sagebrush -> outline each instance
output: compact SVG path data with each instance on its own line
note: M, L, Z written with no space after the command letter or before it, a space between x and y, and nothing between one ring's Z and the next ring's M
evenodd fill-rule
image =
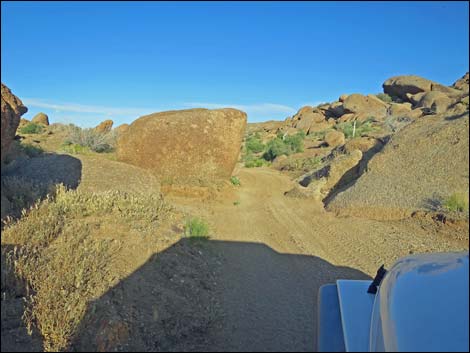
M83 148L87 148L92 151L100 153L113 151L115 146L116 140L116 135L114 130L107 132L103 133L98 131L93 128L81 128L72 124L67 126L67 135L64 141L64 147L76 145Z
M120 224L137 230L136 234L154 236L161 223L167 216L171 209L164 201L160 194L145 193L135 193L131 194L119 191L110 191L99 193L91 193L74 190L68 190L60 184L54 194L49 194L45 200L37 203L29 210L23 212L23 217L19 220L7 219L2 236L2 245L14 244L14 248L4 255L19 283L26 283L26 311L24 317L27 327L38 329L44 340L44 350L49 351L59 351L68 350L90 301L104 293L113 283L114 278L111 274L110 261L114 252L119 249L120 243L112 239L105 239L93 235L96 229L92 224L107 222L115 226ZM7 292L4 287L1 292Z

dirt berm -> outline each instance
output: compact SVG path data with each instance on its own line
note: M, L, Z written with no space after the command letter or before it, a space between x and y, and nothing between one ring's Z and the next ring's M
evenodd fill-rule
M444 199L455 193L462 193L468 197L469 179L469 116L468 109L462 113L454 112L450 110L443 114L425 116L417 120L393 136L384 149L369 161L366 172L351 186L339 193L327 203L326 207L340 215L350 215L375 219L399 219L408 217L416 210L432 211L440 205Z

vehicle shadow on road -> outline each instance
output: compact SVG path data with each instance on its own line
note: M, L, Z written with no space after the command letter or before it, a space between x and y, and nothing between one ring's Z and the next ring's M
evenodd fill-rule
M220 241L183 239L161 253L155 254L141 267L90 304L73 341L73 351L112 351L116 350L135 351L313 351L315 347L317 293L321 286L339 279L371 279L367 274L351 268L336 266L318 257L292 254L280 254L264 244Z

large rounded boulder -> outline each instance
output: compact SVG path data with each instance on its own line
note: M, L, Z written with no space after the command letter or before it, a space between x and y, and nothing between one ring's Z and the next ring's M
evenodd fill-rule
M365 96L360 94L351 94L344 100L343 105L344 109L346 113L352 113L365 115L379 119L383 119L387 114L388 105L379 99L372 95Z
M13 140L20 121L20 117L27 112L27 108L23 104L19 98L15 96L7 86L2 83L1 86L1 162L3 162L6 155Z
M226 179L230 177L236 164L239 155L247 118L246 113L233 109L219 109L215 110L199 109L162 112L144 116L134 121L124 133L119 136L117 144L117 154L118 160L132 164L150 170L164 182L179 184L195 185L215 180Z
M95 127L95 131L99 133L107 133L111 131L112 130L113 122L113 121L109 119L103 121L98 125Z
M49 122L48 115L44 113L40 112L41 113L36 114L31 121L33 123L37 124L41 124L47 126L49 125Z

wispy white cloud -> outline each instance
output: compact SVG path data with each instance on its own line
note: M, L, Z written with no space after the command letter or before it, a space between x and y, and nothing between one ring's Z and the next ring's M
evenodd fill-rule
M97 105L89 105L65 102L59 102L47 99L33 98L22 98L24 105L36 108L49 109L57 114L59 118L63 120L67 115L83 114L81 118L84 124L94 124L94 122L86 122L87 118L85 114L91 114L124 119L130 119L160 111L179 109L198 108L218 109L221 108L233 108L241 110L247 113L250 121L258 121L274 119L283 119L289 115L295 114L297 109L286 105L269 103L239 104L227 104L204 102L189 102L151 108L127 107L113 107ZM97 118L89 116L89 120Z
M228 108L233 108L241 110L245 112L250 116L261 116L268 117L272 115L279 116L280 114L284 114L288 115L296 112L296 109L289 106L279 104L267 103L243 104L222 104L218 103L198 102L188 102L183 105L189 108L207 108L211 109Z
M31 106L41 108L51 109L57 112L93 113L100 114L111 116L118 115L141 116L139 115L149 114L156 111L152 109L146 108L133 108L127 107L123 108L115 107L98 106L94 105L86 105L74 103L60 103L48 101L43 99L29 98L22 99L23 103L27 106Z

